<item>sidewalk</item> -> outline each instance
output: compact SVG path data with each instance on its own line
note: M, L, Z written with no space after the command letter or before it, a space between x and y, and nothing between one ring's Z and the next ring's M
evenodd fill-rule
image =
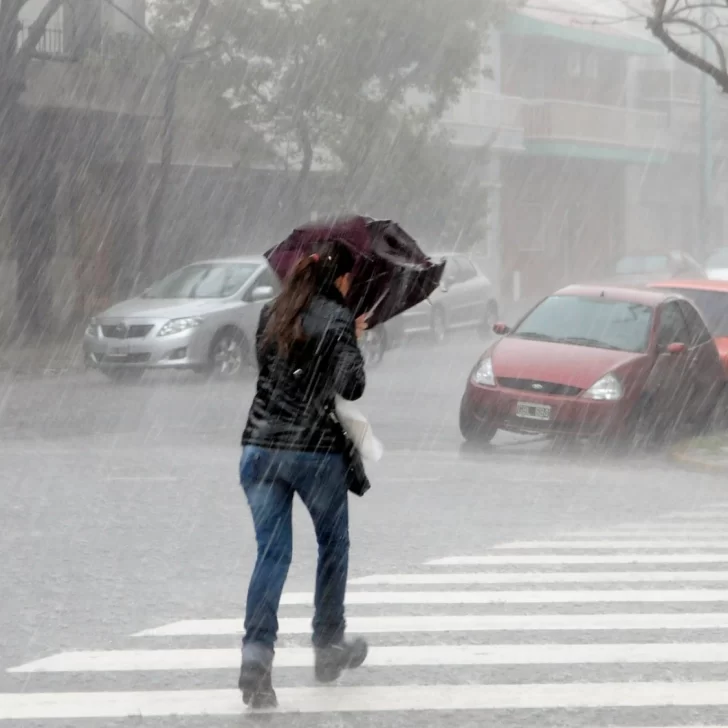
M703 436L680 443L672 449L671 456L674 461L685 466L703 471L714 472L728 472L728 432Z

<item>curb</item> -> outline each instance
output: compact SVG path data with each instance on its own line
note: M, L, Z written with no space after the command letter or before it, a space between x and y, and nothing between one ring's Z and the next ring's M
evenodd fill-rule
M671 448L669 452L669 459L678 464L692 470L716 474L719 473L728 473L728 465L720 465L686 455L688 449L691 441L685 441Z

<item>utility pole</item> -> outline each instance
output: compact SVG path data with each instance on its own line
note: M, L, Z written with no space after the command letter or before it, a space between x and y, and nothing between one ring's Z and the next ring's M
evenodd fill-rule
M712 149L711 100L712 90L710 86L710 77L706 74L701 74L700 113L700 198L699 221L699 247L697 257L701 262L709 251L711 245L712 191ZM703 32L701 41L703 58L707 58L710 51L707 35ZM705 29L709 20L707 6L703 6L701 22Z

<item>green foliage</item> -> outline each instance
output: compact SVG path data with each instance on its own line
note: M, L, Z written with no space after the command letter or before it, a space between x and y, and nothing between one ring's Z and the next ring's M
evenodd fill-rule
M313 169L335 170L341 181L329 206L363 211L385 205L395 217L415 210L443 220L469 193L485 211L484 191L472 180L438 124L446 108L458 99L464 88L475 84L488 48L488 31L504 9L498 0L214 0L200 35L202 44L212 44L221 50L196 68L197 84L214 84L231 113L259 132L284 166L299 170L292 203L304 214L312 208L321 209L321 202L306 199L307 182ZM194 0L158 0L153 23L157 32L175 35L184 24Z

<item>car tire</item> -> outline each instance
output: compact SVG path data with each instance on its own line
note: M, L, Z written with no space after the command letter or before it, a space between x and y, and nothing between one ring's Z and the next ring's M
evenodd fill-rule
M631 450L648 450L660 445L666 439L667 435L655 404L651 398L645 396L638 400L629 416L627 426L622 436L625 446Z
M430 328L431 326L431 338L436 345L442 345L447 339L447 322L444 310L438 306L433 309L431 316Z
M488 339L493 335L493 327L498 321L498 317L499 313L497 303L491 299L487 304L484 318L478 328L481 338Z
M219 331L215 336L210 346L208 365L204 373L215 379L225 381L238 378L251 370L250 348L244 334L238 329L234 327L228 327Z
M489 422L485 422L481 419L478 419L465 399L461 403L459 415L459 426L460 432L463 438L467 443L477 445L487 445L493 440L499 429L496 423Z

